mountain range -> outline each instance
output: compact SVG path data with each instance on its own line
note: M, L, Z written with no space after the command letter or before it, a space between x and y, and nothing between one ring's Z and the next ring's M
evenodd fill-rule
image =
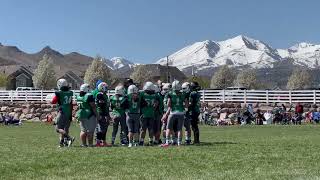
M67 54L63 54L47 46L38 52L32 54L24 52L15 46L7 46L0 44L0 66L11 65L22 65L28 67L32 70L34 70L45 54L49 56L50 60L52 61L55 66L55 70L57 74L62 74L72 69L74 73L81 77L83 76L87 68L91 63L93 59L92 57L81 54L77 52L72 52ZM108 59L103 59L107 65L111 70L117 70L119 69L124 70L131 69L134 64L127 60L123 58L119 57Z
M214 69L222 65L227 65L238 68L249 67L257 69L275 68L276 64L282 63L291 59L291 66L301 66L313 69L319 67L320 51L320 45L317 45L305 43L300 43L287 49L276 49L267 44L262 41L253 39L242 35L223 41L217 42L209 40L194 43L168 56L168 65L176 66L185 73L190 74L192 69L195 74L211 76L214 71ZM156 62L163 65L167 64L167 58L165 57Z
M264 42L242 35L233 38L222 41L218 41L206 40L201 42L197 42L187 46L168 56L168 65L177 67L187 75L195 74L197 75L211 77L218 68L223 65L234 67L238 70L242 70L246 68L253 68L257 70L259 80L263 83L271 83L277 86L284 86L293 69L299 67L308 68L314 77L315 83L320 83L320 61L320 45L317 45L304 42L295 45L287 49L276 49ZM14 46L7 46L0 44L0 65L12 65L16 64L28 66L34 70L45 53L49 56L55 65L56 71L61 74L71 69L82 78L86 69L93 59L92 57L81 54L77 52L72 52L68 54L63 54L47 46L38 52L32 54L24 52ZM118 76L124 77L131 73L136 63L121 57L116 57L108 59L103 59L109 68ZM155 62L156 64L167 65L167 58L165 57Z

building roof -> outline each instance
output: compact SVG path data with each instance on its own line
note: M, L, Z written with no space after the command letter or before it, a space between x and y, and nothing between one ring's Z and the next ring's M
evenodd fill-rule
M76 82L80 84L84 83L83 82L83 80L77 75L72 71L68 71L66 72L61 76L57 79L59 79L64 77L67 76L74 80Z
M6 66L0 66L0 73L4 73L5 75L10 76L18 72L18 71L22 71L31 76L33 76L33 74L27 67L19 65L10 65Z
M177 79L181 80L186 78L185 74L178 69L177 67L171 66L164 66L157 64L147 64L143 66L145 66L152 72L154 77L158 77L165 76L166 78L168 69L169 67L169 74L173 79Z

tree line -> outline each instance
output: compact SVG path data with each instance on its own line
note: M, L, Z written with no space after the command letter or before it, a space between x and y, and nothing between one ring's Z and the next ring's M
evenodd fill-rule
M245 69L238 71L233 68L226 65L220 67L214 74L211 79L198 76L192 76L187 78L186 81L196 81L204 88L226 89L228 87L232 86L243 87L249 89L262 89L267 88L257 80L257 74L255 69ZM38 66L34 72L33 83L36 88L43 89L51 89L55 88L56 84L56 76L53 63L48 55L44 55ZM117 78L112 72L112 70L104 63L104 59L99 56L94 58L91 64L87 69L84 76L84 82L94 87L97 80L101 80L110 84L116 82ZM301 89L307 89L312 87L312 78L308 70L304 69L295 69L292 73L288 80L286 88L290 90ZM142 84L147 81L152 81L152 72L145 66L136 66L133 72L130 77L136 82ZM0 74L0 87L5 87L7 83L7 78L5 74Z

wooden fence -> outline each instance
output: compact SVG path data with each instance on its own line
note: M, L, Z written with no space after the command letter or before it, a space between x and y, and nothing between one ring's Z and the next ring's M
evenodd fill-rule
M251 103L273 103L277 102L282 103L295 103L299 102L304 103L310 103L315 104L320 102L320 90L312 90L290 91L279 91L257 90L201 90L201 98L202 102L228 102ZM11 101L40 102L50 101L54 95L54 91L42 91L36 90L38 91L0 91L0 101ZM108 94L113 95L115 91L111 90ZM78 94L80 91L74 91L74 94Z

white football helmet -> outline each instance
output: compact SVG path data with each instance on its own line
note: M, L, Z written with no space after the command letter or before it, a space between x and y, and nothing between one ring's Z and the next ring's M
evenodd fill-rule
M162 93L161 91L162 95L163 95L167 94L171 89L171 84L169 83L164 83L162 87Z
M115 94L118 95L124 95L124 87L121 85L120 85L116 87L115 90Z
M59 90L63 87L68 87L68 83L66 79L59 79L57 82L57 87Z
M101 82L98 86L98 90L101 92L105 92L108 90L108 86L107 83L103 82Z
M139 91L138 87L135 85L130 85L128 88L128 94L137 94Z
M186 93L190 92L190 83L188 82L184 82L182 85L182 91Z
M146 82L143 88L144 91L148 90L149 91L153 91L154 89L154 87L153 83L148 81L149 82Z
M89 84L82 84L80 87L80 92L90 93L88 92L90 92L90 88Z
M177 91L181 91L182 89L182 87L179 81L175 80L172 84L172 90Z
M154 84L154 89L155 93L159 93L160 91L160 87L159 89L158 85Z

